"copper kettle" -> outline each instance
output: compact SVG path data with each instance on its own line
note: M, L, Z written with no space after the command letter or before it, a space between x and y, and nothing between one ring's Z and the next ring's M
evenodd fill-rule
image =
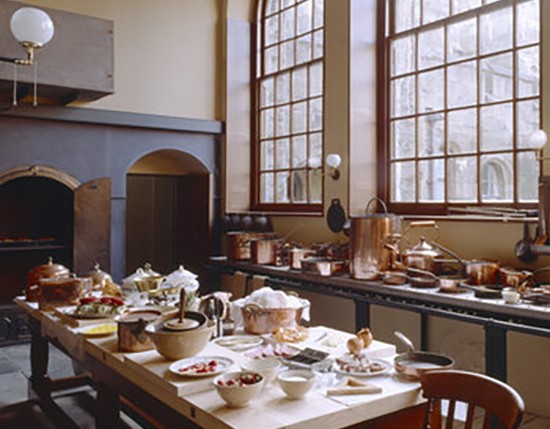
M437 270L436 260L443 258L444 255L437 249L429 243L428 243L424 237L421 237L420 242L411 248L404 251L401 255L402 262L409 268L413 268L431 272L433 273Z

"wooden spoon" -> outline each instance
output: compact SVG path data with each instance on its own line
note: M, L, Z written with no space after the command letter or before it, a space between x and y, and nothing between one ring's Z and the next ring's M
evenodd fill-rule
M176 319L170 319L164 323L165 328L172 330L179 331L188 330L196 328L199 326L199 322L193 319L185 318L186 294L185 288L182 286L180 293L180 302L179 317Z

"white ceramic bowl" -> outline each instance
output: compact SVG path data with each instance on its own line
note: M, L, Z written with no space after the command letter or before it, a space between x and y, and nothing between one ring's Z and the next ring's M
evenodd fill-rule
M282 372L278 375L277 379L282 389L290 399L299 399L305 396L312 388L315 380L315 376L313 372L308 370L287 370Z
M245 371L238 371L221 374L212 381L220 397L231 407L243 407L249 404L252 399L259 394L262 389L265 380L261 374L255 372ZM233 383L230 382L239 380L242 377L254 377L259 380L251 384Z
M277 358L273 357L269 357L261 359L250 359L241 365L241 368L245 371L255 372L260 373L264 377L266 385L274 381L281 366L281 362Z

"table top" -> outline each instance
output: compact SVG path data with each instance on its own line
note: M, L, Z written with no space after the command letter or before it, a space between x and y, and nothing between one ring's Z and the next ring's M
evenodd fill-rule
M76 329L68 326L52 314L39 311L34 303L28 303L23 299L17 299L16 303L32 317L41 322L42 335L57 340L74 359L93 359L107 366L139 387L200 426L215 429L256 429L259 422L264 429L293 428L298 429L319 428L341 428L396 412L423 402L418 382L405 381L391 371L387 374L368 378L364 380L383 388L381 393L339 396L327 396L326 390L336 377L317 379L316 386L302 400L289 400L276 382L266 386L245 408L231 408L226 406L213 385L213 377L197 378L178 377L167 370L173 362L165 359L155 350L132 353L122 353L117 350L117 334L112 334L98 338L89 338L78 334ZM342 345L335 347L331 355L341 354L347 338L352 335L324 327L310 328L310 343L306 342L300 346L325 347L318 339L329 336L342 335ZM198 356L225 356L236 362L231 369L238 370L243 362L248 359L244 352L232 351L211 341ZM374 357L386 360L391 363L395 352L395 346L376 341L366 350Z

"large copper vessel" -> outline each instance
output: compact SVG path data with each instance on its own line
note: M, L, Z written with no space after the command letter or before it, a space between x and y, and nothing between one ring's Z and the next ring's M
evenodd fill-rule
M390 251L386 245L389 241L390 237L401 232L401 217L388 213L385 203L380 198L373 198L368 202L365 216L351 218L350 246L350 274L353 279L372 280L377 278L382 271L389 270L392 256ZM369 208L373 202L377 202L383 207L384 213L369 213Z

